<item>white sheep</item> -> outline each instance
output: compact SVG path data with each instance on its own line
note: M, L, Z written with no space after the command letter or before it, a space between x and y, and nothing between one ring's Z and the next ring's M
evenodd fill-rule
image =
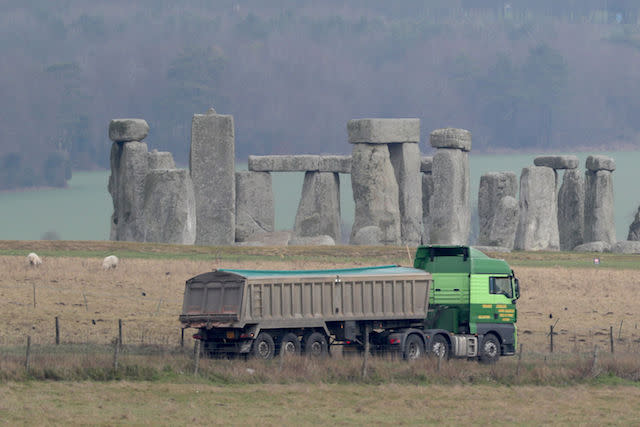
M115 255L111 255L104 258L102 265L103 270L107 270L114 269L118 266L119 259Z
M42 264L42 260L36 253L32 252L27 255L27 260L30 266L35 267L36 267Z

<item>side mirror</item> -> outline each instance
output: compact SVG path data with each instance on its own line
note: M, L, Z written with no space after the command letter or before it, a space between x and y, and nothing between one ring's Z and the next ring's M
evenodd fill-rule
M516 278L514 278L514 295L516 299L519 299L520 295L519 280Z

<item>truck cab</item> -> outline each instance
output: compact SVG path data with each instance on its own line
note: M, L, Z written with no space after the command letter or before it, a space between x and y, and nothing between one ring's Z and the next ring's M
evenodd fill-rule
M425 322L425 330L444 330L450 333L449 344L453 348L455 334L477 337L478 355L481 361L494 362L502 355L514 355L517 343L517 330L515 325L517 318L516 302L519 297L519 283L513 271L504 260L491 258L473 247L457 246L431 245L418 248L414 262L414 267L430 272L433 277L433 283L429 295L429 309Z

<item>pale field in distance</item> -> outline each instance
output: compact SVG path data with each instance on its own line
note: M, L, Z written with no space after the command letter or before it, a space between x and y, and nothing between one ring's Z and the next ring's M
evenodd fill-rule
M110 343L117 334L119 318L123 320L124 343L178 344L180 336L178 317L181 311L184 283L189 278L215 268L280 269L305 269L349 267L354 263L288 261L285 257L275 261L205 261L142 259L123 259L115 271L102 271L99 258L45 257L43 265L38 268L27 267L23 256L0 256L0 298L3 308L0 312L0 345L24 344L27 335L31 335L34 343L47 344L54 342L54 317L60 318L61 341L68 342ZM609 327L613 326L616 345L619 351L637 349L640 345L640 297L640 270L516 267L516 273L521 280L522 295L518 303L519 343L524 345L524 352L547 352L549 325L555 324L555 351L591 351L596 343L602 349L609 346ZM32 307L34 285L36 293L36 306ZM186 334L189 343L192 331Z

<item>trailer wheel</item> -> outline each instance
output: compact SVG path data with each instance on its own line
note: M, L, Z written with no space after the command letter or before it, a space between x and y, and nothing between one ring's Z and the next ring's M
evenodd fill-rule
M404 359L409 360L415 360L423 356L424 350L424 345L421 338L415 334L411 334L406 338L404 348L403 355Z
M262 331L254 341L251 350L253 357L260 359L268 360L273 358L275 353L275 346L274 341L270 334Z
M431 344L431 354L437 358L445 360L449 359L450 355L450 351L449 344L446 338L443 335L439 334L433 337Z
M296 335L292 333L287 333L280 339L280 352L281 356L286 356L299 355L301 351L301 345Z
M318 358L322 357L326 357L328 354L328 344L326 339L324 335L318 332L313 332L305 338L304 348L307 355Z
M496 363L500 359L501 348L500 343L497 337L493 334L488 334L484 336L480 350L479 361L483 363L490 364Z

